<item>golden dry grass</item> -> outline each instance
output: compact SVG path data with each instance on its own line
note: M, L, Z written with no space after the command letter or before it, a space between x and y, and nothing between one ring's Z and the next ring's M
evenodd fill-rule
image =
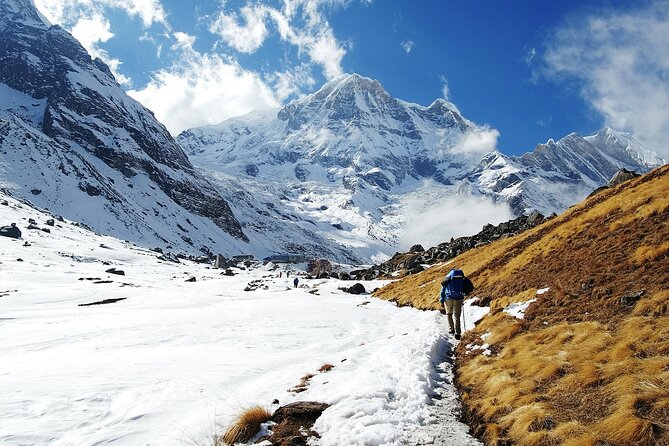
M457 377L464 407L464 417L488 445L669 445L669 198L669 165L638 178L598 194L560 216L521 234L465 253L448 264L405 278L378 291L375 296L424 309L439 309L437 298L441 279L453 265L464 270L477 286L474 295L490 305L491 311L464 339L456 351L458 360ZM500 311L511 303L532 299L538 300L528 308L523 321ZM481 350L466 351L465 344L484 344L480 336L485 333L492 356L481 355ZM639 302L622 304L620 298L643 290ZM536 296L536 289L550 287L550 292Z
M251 440L260 430L260 425L267 422L271 419L272 415L266 408L256 405L242 411L228 428L224 434L216 439L215 446L232 445L239 443L245 443Z

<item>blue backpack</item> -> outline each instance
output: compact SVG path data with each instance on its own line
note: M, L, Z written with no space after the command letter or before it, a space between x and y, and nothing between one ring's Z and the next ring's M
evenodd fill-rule
M471 281L467 278L465 276L462 270L456 269L452 269L448 274L442 284L444 288L442 292L441 301L445 299L464 299L464 296L472 292L474 287Z

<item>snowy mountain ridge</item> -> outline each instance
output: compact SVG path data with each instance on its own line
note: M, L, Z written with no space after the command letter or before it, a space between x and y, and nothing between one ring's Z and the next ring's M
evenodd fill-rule
M345 74L327 83L315 93L299 98L277 110L237 117L217 125L187 130L176 138L196 165L204 169L231 203L245 230L252 239L271 239L286 249L302 251L306 248L294 242L308 233L327 239L332 249L364 259L379 259L413 243L438 244L451 237L475 233L486 223L498 223L537 209L545 215L562 211L608 181L619 168L644 171L665 162L630 135L606 128L591 136L568 135L558 141L550 140L524 155L509 157L498 151L486 152L485 139L491 131L464 118L453 104L439 98L427 107L392 98L377 81L355 74ZM262 199L252 205L234 196L239 187ZM291 230L296 228L303 234L298 237ZM316 249L306 242L308 253Z
M185 154L151 112L127 95L119 86L108 67L98 59L92 59L79 42L59 26L50 26L38 13L31 0L11 0L0 3L0 187L51 211L82 222L102 232L149 245L195 252L224 251L241 253L246 250L246 238L228 205L205 178L193 167Z

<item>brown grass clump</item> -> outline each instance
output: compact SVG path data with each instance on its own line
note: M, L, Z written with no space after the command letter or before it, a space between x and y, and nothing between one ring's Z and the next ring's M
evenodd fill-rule
M594 196L560 216L516 236L466 252L449 263L397 281L381 289L375 296L423 309L438 309L439 282L453 265L464 270L476 286L475 296L490 305L491 311L471 332L466 333L457 351L457 382L462 395L463 415L478 436L490 445L669 445L669 199L669 165ZM510 304L536 299L520 321L501 311ZM466 344L488 344L492 355L486 356L479 350L466 350ZM536 289L549 287L550 291L537 296Z
M327 364L323 364L318 370L318 372L323 373L328 372L334 368L334 365L333 365L329 363L325 363Z
M300 380L297 385L293 386L289 391L293 393L299 393L303 392L307 390L311 380L315 375L311 373L306 373Z
M268 410L258 405L249 408L241 412L236 419L223 435L217 438L215 444L216 446L231 445L239 443L245 443L251 440L260 430L260 425L267 422L271 419L272 415Z

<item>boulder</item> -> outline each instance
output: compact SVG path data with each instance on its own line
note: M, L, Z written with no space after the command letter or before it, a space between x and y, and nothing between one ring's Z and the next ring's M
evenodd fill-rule
M277 409L272 416L272 420L277 424L288 421L309 421L314 422L321 415L323 411L329 407L329 404L314 402L294 402Z
M623 168L616 172L613 176L609 182L609 187L614 187L624 182L629 180L641 176L637 173Z
M348 273L344 272L339 274L339 279L342 280L347 280L345 281L351 280L351 277Z
M190 278L185 280L185 282L194 282L198 281L196 279L196 277L192 277Z
M311 430L315 421L319 418L323 411L330 406L324 403L310 402L296 402L278 408L272 416L271 421L277 424L272 426L272 432L270 436L262 439L274 446L306 446L309 442L309 437L318 437L318 434Z
M410 252L423 252L426 250L419 244L415 244L417 245L413 245L410 249Z
M348 293L357 295L366 293L366 290L364 286L360 283L356 283L350 287L349 287L344 290Z
M123 270L119 270L115 268L110 268L105 271L106 273L118 275L125 275L125 273Z
M181 263L178 257L176 256L172 253L169 252L164 254L157 257L157 259L162 261L176 263Z
M51 226L55 226L55 222L54 219L49 219L46 221L46 225Z
M620 300L621 305L626 306L632 306L645 294L645 290L643 290L621 297Z
M419 264L413 267L408 271L410 275L411 274L416 274L421 272L424 271L424 270L423 266Z
M543 215L537 211L533 210L527 217L526 222L528 225L532 225L534 223L539 219L543 219Z
M330 277L330 273L326 272L328 271L324 271L319 274L318 274L317 278L320 279L329 279Z
M17 239L21 237L21 232L17 226L16 227L16 223L10 223L12 224L8 226L4 226L0 227L0 236L8 237Z

